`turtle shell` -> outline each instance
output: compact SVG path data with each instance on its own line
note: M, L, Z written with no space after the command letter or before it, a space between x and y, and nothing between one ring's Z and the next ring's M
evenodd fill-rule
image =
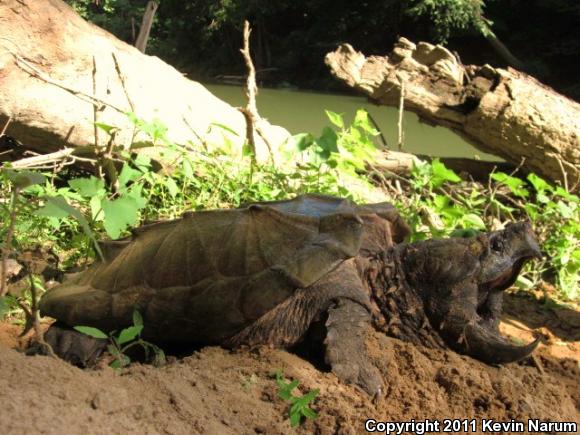
M180 219L144 226L136 230L130 238L100 243L106 260L97 262L88 269L48 292L40 302L41 314L56 318L71 326L86 325L108 330L118 329L131 323L132 312L137 308L145 318L144 336L149 339L183 342L218 343L236 333L291 296L296 289L310 286L347 259L360 255L370 255L403 240L410 230L391 204L358 205L349 200L319 195L304 195L288 201L258 203L237 209L188 212Z

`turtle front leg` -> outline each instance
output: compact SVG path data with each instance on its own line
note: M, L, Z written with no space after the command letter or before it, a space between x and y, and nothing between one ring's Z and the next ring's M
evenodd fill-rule
M59 322L57 322L49 327L44 336L45 341L50 345L56 355L69 363L79 367L89 367L94 366L97 360L106 349L109 340L93 338L77 331ZM46 351L39 346L35 346L30 348L26 353L30 355L39 354L46 354Z
M333 372L343 381L359 385L372 396L376 398L381 396L384 390L383 385L383 379L380 373L370 360L365 345L365 338L370 322L370 315L367 309L360 304L349 299L340 298L334 307L328 308L328 318L326 323L327 335L325 340L326 352L326 361L331 367Z

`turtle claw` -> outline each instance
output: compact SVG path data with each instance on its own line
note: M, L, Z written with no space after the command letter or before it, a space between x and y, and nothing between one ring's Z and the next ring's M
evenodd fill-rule
M356 384L364 390L375 400L382 396L383 386L383 379L379 371L372 363L367 353L363 337L368 326L369 314L365 307L353 301L344 299L339 301L337 305L329 309L329 316L326 323L327 335L325 340L326 350L326 360L331 366L332 372L344 382Z
M380 402L383 396L383 391L381 386L379 386L376 390L376 391L373 397L372 396L372 401L375 406L377 406Z

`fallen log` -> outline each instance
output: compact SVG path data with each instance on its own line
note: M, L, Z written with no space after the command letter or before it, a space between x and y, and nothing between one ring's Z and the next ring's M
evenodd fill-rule
M507 173L513 173L519 176L525 176L513 165L506 162L497 162L478 160L465 158L443 157L437 157L448 168L453 170L464 179L476 181L487 184L489 180L489 174L495 171L499 171ZM416 155L397 151L386 150L382 150L368 166L370 170L376 170L387 173L392 173L402 176L408 176L416 164L417 160L432 162L435 157L421 154Z
M215 97L199 83L188 79L175 69L158 58L146 55L100 28L85 21L69 6L60 0L2 0L0 4L0 130L10 120L5 134L18 140L26 148L39 153L48 154L71 148L92 146L99 148L108 147L109 135L95 127L94 122L111 125L120 128L115 139L117 145L128 146L133 140L134 127L125 113L134 112L139 118L150 121L157 117L168 129L168 139L182 145L190 141L223 144L225 135L241 156L246 134L246 123L243 113ZM290 135L286 130L263 121L260 127L269 144L277 147ZM269 161L270 157L268 147L262 137L256 137L256 157L258 161Z
M405 88L405 108L414 112L425 122L448 127L482 151L493 154L553 181L575 188L580 181L580 105L539 82L530 76L512 69L493 68L489 66L464 66L444 47L421 42L416 45L402 37L388 56L365 56L348 44L341 45L336 51L328 53L325 60L333 75L351 87L365 94L376 104L398 106L403 83Z

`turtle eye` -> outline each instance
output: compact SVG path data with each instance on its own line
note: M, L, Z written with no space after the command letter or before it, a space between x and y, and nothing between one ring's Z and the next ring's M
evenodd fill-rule
M502 239L498 237L491 239L490 245L491 249L496 252L502 252L504 249L504 244Z

